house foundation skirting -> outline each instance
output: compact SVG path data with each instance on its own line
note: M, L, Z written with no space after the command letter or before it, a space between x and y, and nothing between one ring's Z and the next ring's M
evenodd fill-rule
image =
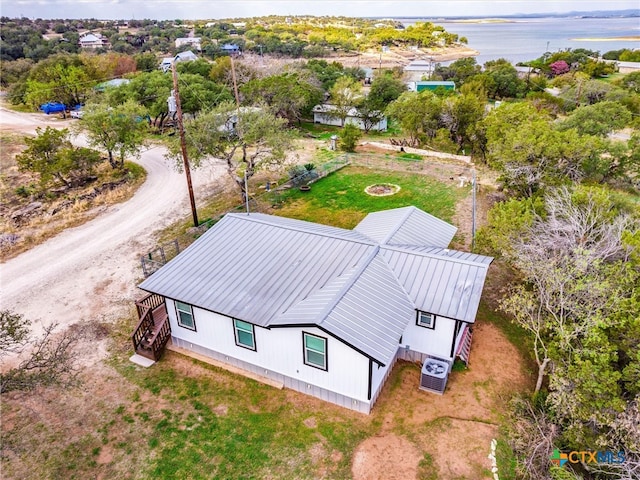
M376 393L373 399L369 402L360 400L340 394L276 372L266 369L238 359L172 336L172 344L182 350L195 353L218 361L224 365L229 365L237 368L242 375L245 371L251 373L250 377L260 381L260 378L254 377L262 377L272 381L283 385L288 388L358 412L369 414L372 406L379 393L380 389ZM384 385L385 378L381 386ZM387 377L391 370L390 367Z

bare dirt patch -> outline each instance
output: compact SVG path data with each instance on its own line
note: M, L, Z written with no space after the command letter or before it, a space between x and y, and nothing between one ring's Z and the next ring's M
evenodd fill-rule
M416 478L419 463L422 457L419 449L405 438L392 434L368 438L358 446L353 456L352 471L354 480L404 480Z
M362 472L356 464L358 458L377 459L379 446L387 440L393 445L398 437L409 434L418 453L411 462L412 468L402 472L403 476L397 478L416 479L421 468L430 471L440 480L465 478L471 480L490 479L490 465L487 457L491 441L497 434L502 412L510 395L531 385L531 376L525 371L518 351L494 325L479 319L475 326L469 370L451 373L444 396L419 390L420 365L400 361L392 377L385 387L373 413L381 420L381 429L377 443L369 443L371 439L366 440L358 448L353 465L354 479L385 478L394 465L405 465L404 453L399 451L396 458L389 452L380 463L373 460ZM431 465L418 467L423 454L427 454L431 461Z

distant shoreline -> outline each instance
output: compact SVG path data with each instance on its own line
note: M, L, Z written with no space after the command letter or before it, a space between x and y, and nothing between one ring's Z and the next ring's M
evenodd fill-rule
M600 38L596 37L592 38L570 38L570 40L574 41L597 42L620 41L640 41L640 36L624 36L620 37L608 37L604 38L604 37Z

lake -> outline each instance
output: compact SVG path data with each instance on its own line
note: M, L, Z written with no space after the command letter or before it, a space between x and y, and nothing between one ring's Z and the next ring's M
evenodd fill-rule
M504 22L464 23L456 21L437 19L411 19L401 18L397 19L407 26L420 21L428 21L444 27L447 31L468 39L468 46L480 52L476 59L479 64L499 58L505 58L514 63L536 59L543 55L546 51L555 52L561 50L583 48L604 53L611 50L640 48L640 41L619 40L615 38L640 35L640 17L594 18L550 18L529 18L509 19ZM596 41L580 41L579 38L588 38L601 39ZM604 38L611 39L607 41L600 40Z

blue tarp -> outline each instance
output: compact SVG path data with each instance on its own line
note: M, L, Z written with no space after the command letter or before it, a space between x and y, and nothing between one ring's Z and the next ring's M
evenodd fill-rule
M54 113L63 112L67 109L66 108L65 104L57 102L47 102L49 103L41 104L39 108L46 114Z

